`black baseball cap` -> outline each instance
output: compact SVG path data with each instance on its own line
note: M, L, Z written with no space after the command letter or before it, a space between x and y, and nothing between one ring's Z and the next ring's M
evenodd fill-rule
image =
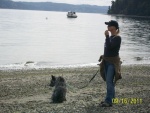
M113 26L116 27L117 30L119 27L119 26L118 22L114 20L110 20L109 22L105 22L105 24L109 26Z

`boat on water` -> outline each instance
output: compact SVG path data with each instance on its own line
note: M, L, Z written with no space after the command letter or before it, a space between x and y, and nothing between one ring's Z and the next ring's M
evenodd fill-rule
M67 14L67 17L70 18L77 18L76 12L69 11Z

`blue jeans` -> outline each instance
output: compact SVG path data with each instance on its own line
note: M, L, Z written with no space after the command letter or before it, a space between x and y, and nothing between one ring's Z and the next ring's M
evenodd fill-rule
M110 63L105 61L105 72L106 82L107 88L107 92L106 96L105 101L106 102L110 104L112 104L112 99L115 98L115 87L113 81L115 73L115 69L114 65Z

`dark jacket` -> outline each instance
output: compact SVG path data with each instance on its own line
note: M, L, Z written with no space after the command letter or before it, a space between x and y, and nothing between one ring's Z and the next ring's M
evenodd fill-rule
M104 51L104 56L107 57L114 57L119 55L119 53L121 42L121 37L119 36L110 36L110 38L108 34L106 37Z

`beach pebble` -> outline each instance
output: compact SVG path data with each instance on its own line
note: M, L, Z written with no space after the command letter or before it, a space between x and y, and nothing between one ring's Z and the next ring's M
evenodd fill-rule
M78 112L81 110L76 110Z
M83 108L85 108L85 106L80 106Z

